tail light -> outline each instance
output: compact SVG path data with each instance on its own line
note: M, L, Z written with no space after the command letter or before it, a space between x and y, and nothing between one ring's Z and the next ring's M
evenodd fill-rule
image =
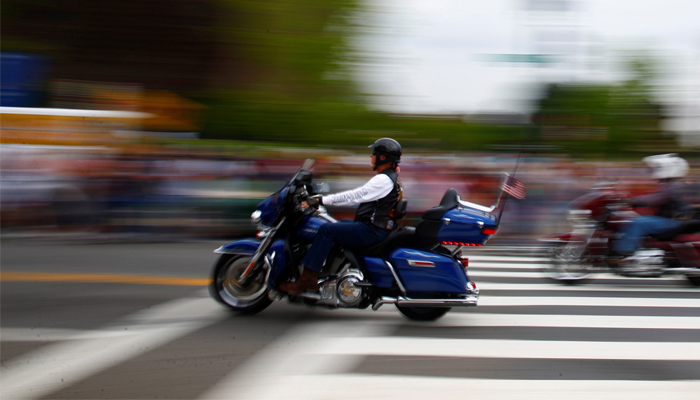
M460 257L459 259L459 263L461 264L463 268L467 268L468 266L468 258L466 257Z
M481 233L485 235L493 235L498 231L496 230L498 229L494 228L485 227L481 229Z

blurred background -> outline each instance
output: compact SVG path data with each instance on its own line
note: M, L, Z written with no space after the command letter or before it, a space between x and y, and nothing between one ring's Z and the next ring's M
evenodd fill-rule
M444 192L454 186L465 200L489 206L495 201L502 172L514 172L529 190L525 201L509 200L502 226L494 241L525 244L538 236L567 228L562 217L570 201L601 180L617 180L619 189L635 194L655 189L640 159L651 154L677 152L692 165L688 180L698 186L700 168L700 3L690 0L645 1L563 0L434 1L400 0L198 0L158 0L88 1L4 0L2 12L0 186L2 237L172 240L195 238L232 238L254 232L248 217L259 201L278 189L308 157L317 159L316 179L329 183L332 193L361 185L371 176L367 146L380 137L394 137L405 147L401 171L411 214L405 224L415 225L423 211L438 204ZM338 219L354 210L330 209Z

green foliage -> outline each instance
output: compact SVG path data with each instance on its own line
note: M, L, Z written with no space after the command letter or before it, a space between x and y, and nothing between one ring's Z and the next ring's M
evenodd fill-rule
M656 65L654 60L638 55L625 58L629 78L620 84L608 85L578 84L553 84L546 87L535 117L539 130L539 141L551 144L564 151L576 154L603 154L607 156L618 156L636 152L653 152L675 150L675 143L668 137L662 135L660 123L664 116L662 107L653 101L653 80L656 75Z

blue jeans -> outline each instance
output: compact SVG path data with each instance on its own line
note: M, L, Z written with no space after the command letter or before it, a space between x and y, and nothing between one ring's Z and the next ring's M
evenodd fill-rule
M314 239L310 248L302 261L303 265L315 271L320 272L327 257L334 243L344 246L361 248L378 243L388 236L389 231L381 229L371 225L359 222L352 222L343 221L336 223L324 223L319 229Z
M659 234L671 231L680 226L681 222L673 219L655 216L642 216L637 218L632 222L624 226L622 230L623 236L613 244L613 250L620 254L631 254L635 252L646 236L653 234Z

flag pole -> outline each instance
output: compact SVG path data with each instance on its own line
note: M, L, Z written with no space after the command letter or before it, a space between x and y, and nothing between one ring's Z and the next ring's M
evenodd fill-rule
M505 208L506 201L508 197L507 195L503 200L503 203L501 203L499 213L496 222L497 228L500 223L501 217L503 212ZM521 148L518 155L518 156L514 170L512 175L513 179L517 170L519 166L521 159L523 148L522 146ZM501 188L501 193L499 194L499 198L503 193L503 187ZM507 174L506 172L506 176L510 176ZM508 177L504 178L508 180ZM503 186L503 182L502 185Z

